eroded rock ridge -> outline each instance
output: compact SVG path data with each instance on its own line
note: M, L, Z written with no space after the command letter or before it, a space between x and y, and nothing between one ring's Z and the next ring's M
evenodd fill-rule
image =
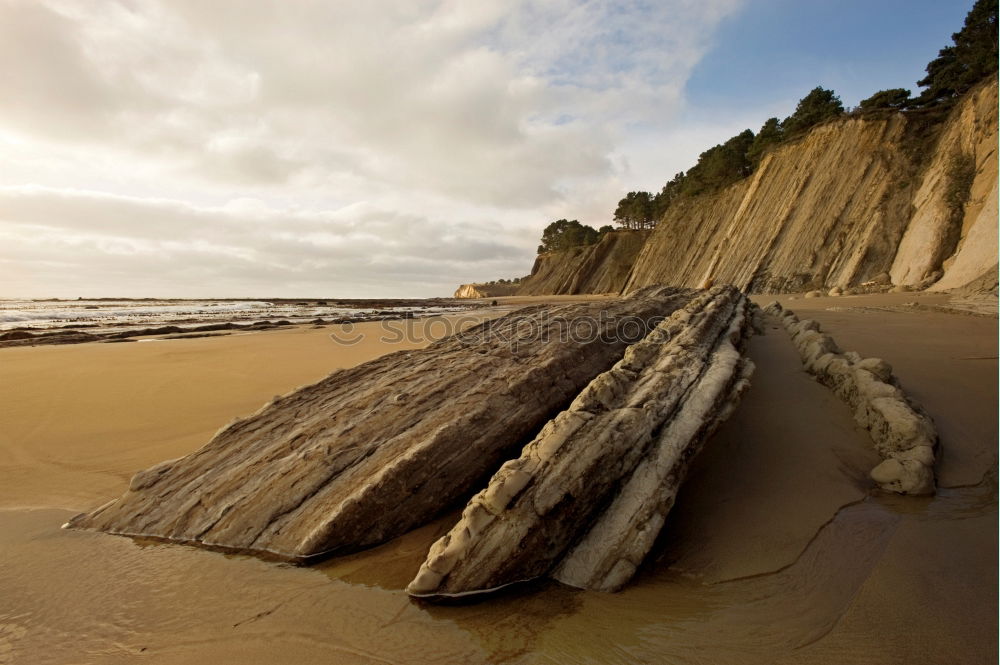
M687 464L719 422L727 417L747 384L754 365L740 352L750 329L748 300L733 287L718 287L702 293L665 320L646 339L630 347L616 365L594 379L563 412L550 421L516 459L505 462L486 487L469 502L455 528L434 544L408 591L417 596L454 596L487 591L515 582L547 575L573 586L614 591L629 581L653 545L685 474Z
M691 289L654 287L629 298L611 302L525 308L423 348L388 354L278 398L253 415L226 426L198 451L135 474L125 495L91 513L75 517L70 526L270 556L300 562L324 554L354 550L380 543L422 524L469 493L595 377L619 360L627 348L663 317L684 306L698 293Z

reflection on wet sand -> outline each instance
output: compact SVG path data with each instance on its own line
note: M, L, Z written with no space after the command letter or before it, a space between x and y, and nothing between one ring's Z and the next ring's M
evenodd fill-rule
M861 352L891 356L876 346L879 325L912 326L924 335L898 335L896 371L938 421L949 466L933 499L873 494L865 478L871 447L824 390L802 373L783 333L755 338L749 352L761 368L743 405L698 458L655 554L631 586L619 594L588 593L550 583L517 587L475 604L431 606L410 600L402 591L429 547L455 520L452 513L380 547L302 568L174 545L156 544L58 528L72 515L119 493L131 470L188 450L225 419L349 359L324 352L314 332L288 331L252 339L192 340L169 361L151 345L121 345L118 350L30 349L39 355L10 355L0 369L0 401L5 429L0 435L0 471L9 482L0 499L0 663L276 663L900 663L991 662L996 660L997 509L995 360L980 369L947 360L909 361L947 346L951 356L986 356L995 343L996 321L938 314L838 313L821 323ZM248 377L243 364L250 354L267 353L284 385ZM978 388L978 401L946 389L949 382ZM66 414L62 421L26 420L41 412ZM69 408L84 391L92 406L85 412ZM181 374L193 395L174 390ZM176 425L186 409L194 420Z
M517 587L481 603L434 606L409 600L400 589L423 553L417 543L429 544L446 522L410 535L408 545L393 544L318 568L300 568L172 545L142 545L123 539L58 529L70 513L56 510L0 511L0 530L5 557L0 567L6 608L0 619L0 662L116 662L141 654L152 662L184 662L188 657L211 658L285 653L312 663L335 655L339 662L555 662L767 663L806 653L832 631L884 556L895 532L904 522L919 530L926 523L973 520L986 532L996 519L996 478L974 487L947 491L942 501L898 512L894 501L870 498L841 510L792 564L773 572L709 585L654 563L634 585L618 595L584 592L550 583ZM935 638L917 633L897 639L917 643L908 656L918 656L925 649L938 650Z

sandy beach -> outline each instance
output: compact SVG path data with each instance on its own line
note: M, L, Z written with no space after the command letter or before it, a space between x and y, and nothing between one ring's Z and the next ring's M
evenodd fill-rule
M187 340L0 349L0 663L867 663L989 663L997 660L997 318L938 311L946 295L905 294L778 300L804 318L816 318L843 348L888 360L906 389L935 418L943 451L937 468L939 492L930 498L888 496L875 491L867 473L878 459L867 433L856 426L846 405L805 373L785 331L775 324L751 341L749 355L759 366L743 402L697 458L652 559L629 588L615 595L580 591L549 583L525 587L471 605L431 606L411 601L402 590L434 541L455 522L453 513L378 548L301 568L190 548L59 529L68 518L121 495L135 471L195 450L231 419L252 413L272 397L388 352L422 346L446 328L438 318L409 321L410 340L385 341L381 323L354 326L365 338L352 346L331 339L332 328L299 328ZM500 299L502 308L467 313L464 318L495 316L535 299Z

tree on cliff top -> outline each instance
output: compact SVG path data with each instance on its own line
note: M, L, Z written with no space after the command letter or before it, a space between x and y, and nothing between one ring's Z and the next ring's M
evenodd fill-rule
M680 187L680 192L685 195L695 195L705 192L718 190L750 174L752 169L747 153L755 138L754 133L748 129L724 142L700 154L697 165L688 170Z
M646 229L654 227L657 219L657 207L654 203L654 199L648 191L634 191L628 193L625 198L620 200L614 214L614 221L624 228L631 229Z
M542 242L538 247L538 253L562 250L577 246L595 244L599 239L601 234L591 226L583 225L577 220L560 219L549 224L543 231Z
M998 0L977 0L966 17L962 30L952 35L953 45L941 49L937 58L931 61L926 68L927 76L918 82L919 86L928 88L915 100L914 105L925 106L946 101L964 93L977 83L998 70Z
M759 165L766 151L790 137L798 136L824 121L844 115L845 110L840 99L832 90L816 87L798 102L795 112L780 123L777 118L768 118L756 136L748 130L702 153L697 164L686 172L677 173L654 197L647 192L631 192L619 202L613 220L626 228L645 228L653 226L677 199L719 190L752 173ZM918 83L929 88L915 99L910 99L910 91L900 88L879 91L859 104L862 113L878 109L903 109L915 106L926 106L949 101L998 70L998 0L976 0L961 31L952 36L955 45L941 50L939 57L927 65L928 76Z
M798 102L795 112L783 121L782 128L786 135L799 134L828 119L838 117L844 113L844 109L840 99L830 90L817 86Z
M759 165L765 151L771 146L781 143L784 139L784 133L780 121L775 116L766 120L750 145L747 151L747 159L751 168L754 169Z
M662 216L663 212L668 208L671 203L682 195L683 184L686 175L683 171L674 175L674 177L666 183L654 199L658 209L658 218Z
M871 111L879 109L901 109L906 107L910 102L910 91L902 88L897 88L880 91L861 101L858 108L863 112Z

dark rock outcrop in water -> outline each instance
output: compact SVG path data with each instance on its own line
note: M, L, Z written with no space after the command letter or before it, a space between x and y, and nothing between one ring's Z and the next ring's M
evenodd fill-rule
M515 582L550 575L569 585L600 590L616 590L629 581L654 543L685 474L688 463L717 424L726 418L746 386L753 366L740 351L750 328L748 300L733 287L719 287L702 293L659 325L647 338L628 349L623 359L588 385L565 411L548 423L518 458L504 464L483 491L472 498L455 527L434 545L408 591L417 596L452 596L487 591Z
M21 330L15 330L0 334L0 348L11 346L45 345L85 343L100 340L100 337L89 333L76 330L64 330L44 332L37 334Z
M417 350L389 354L278 398L251 417L228 425L199 451L136 474L122 498L72 520L69 526L139 537L149 537L299 561L327 553L349 551L380 543L422 524L469 492L596 376L620 360L629 342L636 342L659 319L690 303L697 291L656 286L627 299L610 302L527 308ZM566 340L567 326L575 335Z

